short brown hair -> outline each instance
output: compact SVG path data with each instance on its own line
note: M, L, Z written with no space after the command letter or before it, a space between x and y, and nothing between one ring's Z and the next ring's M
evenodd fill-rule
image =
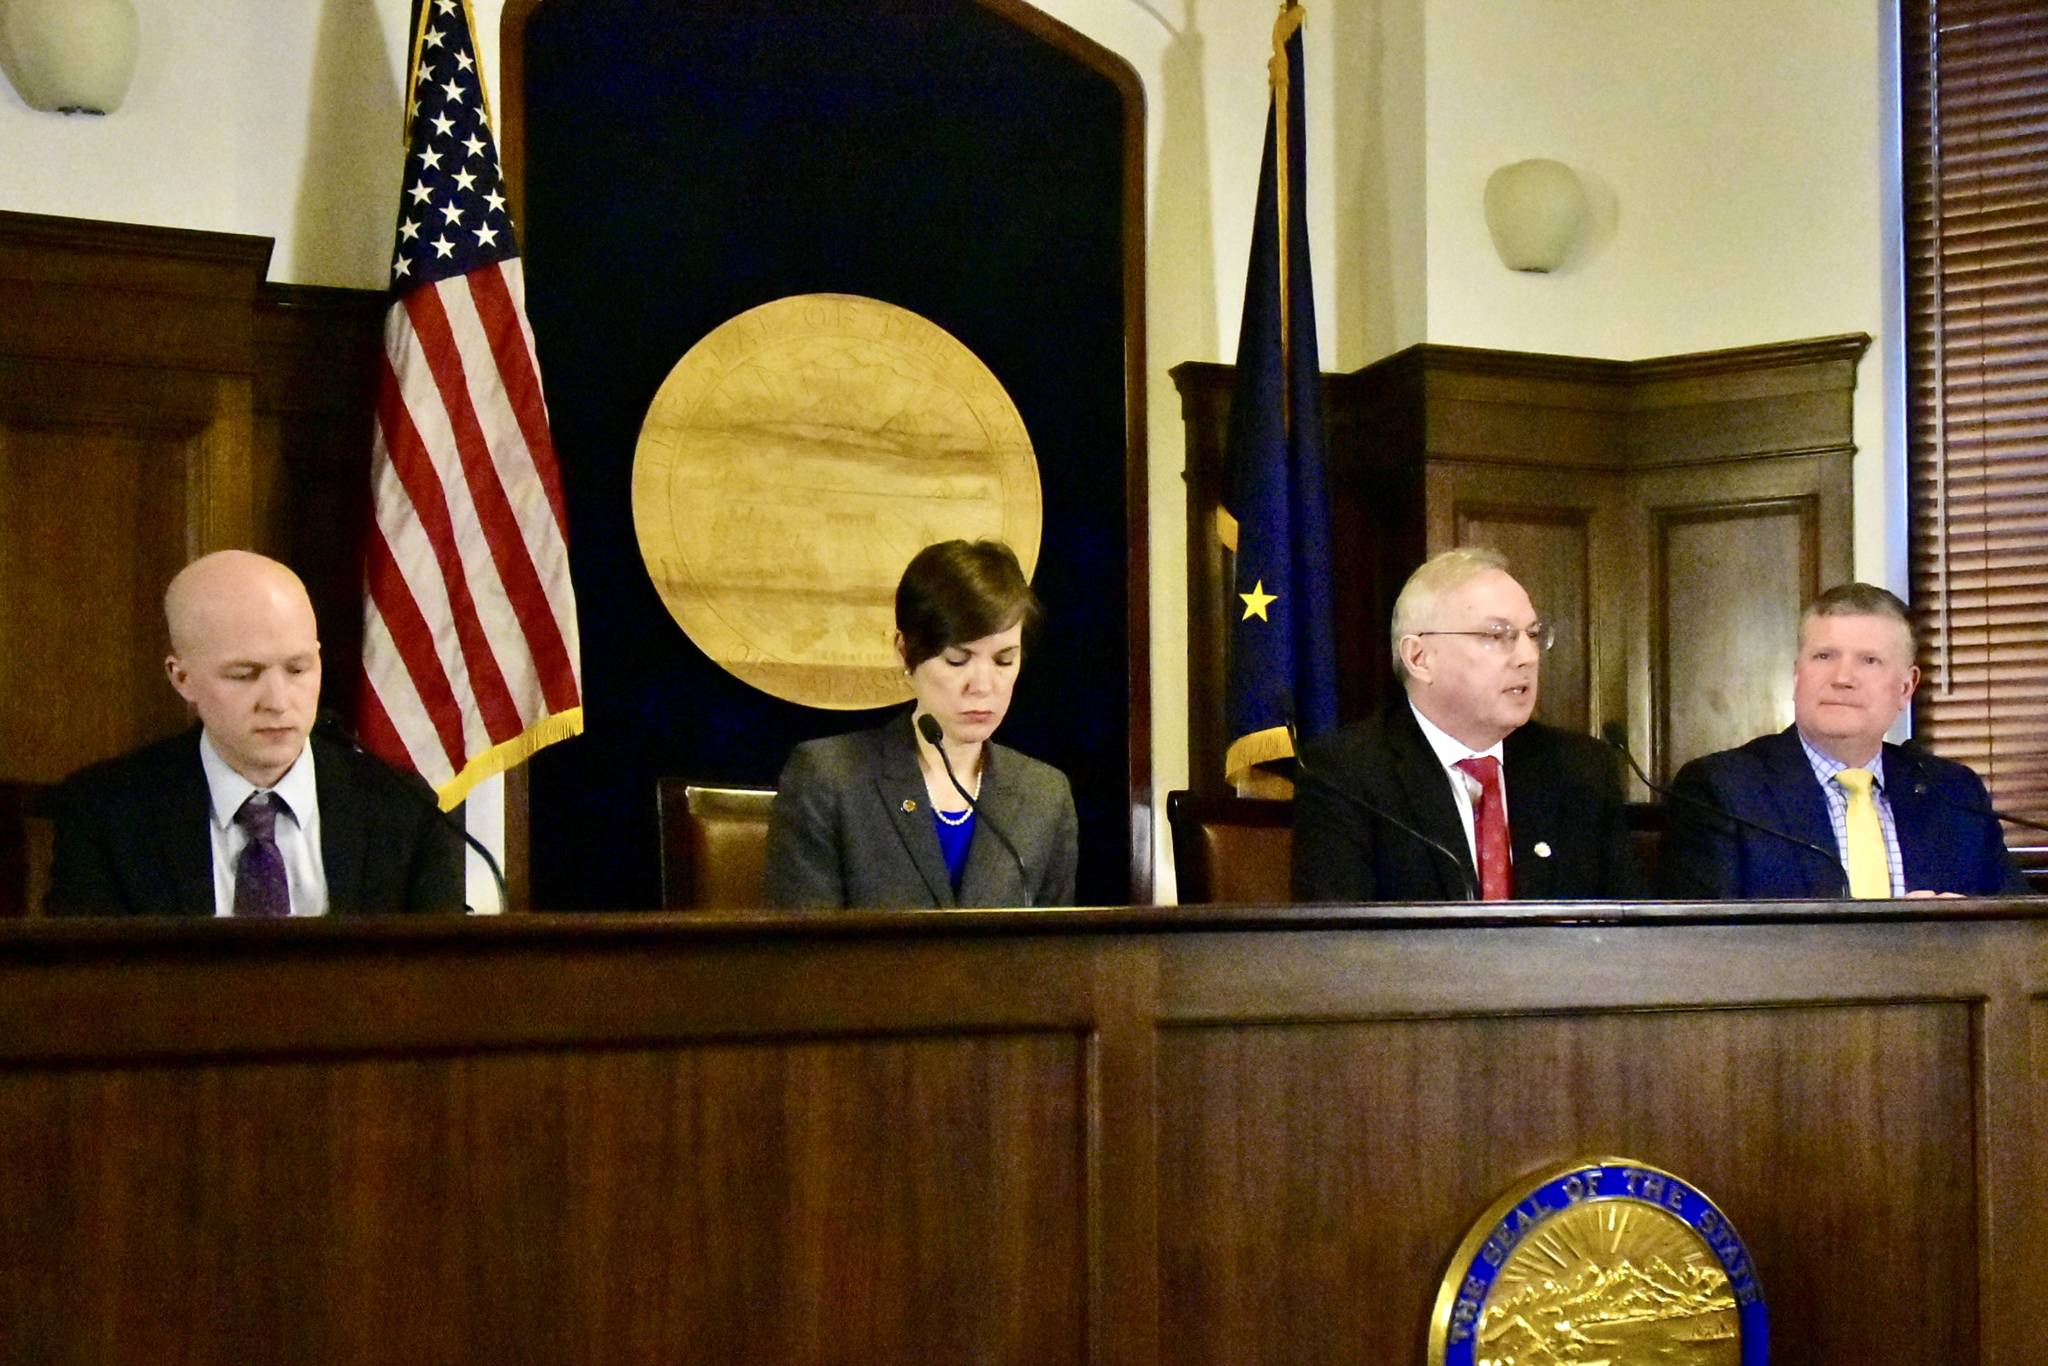
M1806 620L1826 616L1881 616L1895 619L1905 627L1909 643L1909 659L1918 656L1919 638L1910 610L1904 601L1884 588L1862 582L1848 582L1828 589L1806 607L1800 618L1802 632Z
M1021 622L1027 645L1042 622L1042 609L1012 548L1000 541L985 539L975 541L955 540L929 545L914 557L901 576L895 599L896 627L902 637L905 666L912 669L947 648L993 635Z

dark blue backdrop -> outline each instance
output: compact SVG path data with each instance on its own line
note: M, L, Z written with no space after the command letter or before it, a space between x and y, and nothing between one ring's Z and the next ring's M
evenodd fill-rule
M631 517L631 468L638 427L660 382L689 346L729 317L774 298L811 291L862 294L912 309L947 329L987 363L1018 405L1041 461L1046 532L1035 579L1050 625L1024 672L1002 740L1066 770L1080 806L1082 902L1120 903L1130 899L1122 194L1123 95L1112 80L970 0L788 0L677 4L673 0L580 0L537 7L525 31L525 244L530 309L564 474L582 630L587 732L533 760L534 904L551 909L642 907L658 903L657 775L767 785L796 741L876 723L884 712L821 712L786 704L737 682L702 655L673 623L640 562Z

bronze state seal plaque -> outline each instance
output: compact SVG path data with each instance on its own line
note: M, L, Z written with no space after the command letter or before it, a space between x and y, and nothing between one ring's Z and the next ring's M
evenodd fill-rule
M1725 1215L1699 1191L1668 1172L1623 1158L1590 1158L1519 1181L1474 1227L1456 1254L1438 1293L1430 1329L1429 1362L1437 1366L1762 1366L1768 1360L1765 1306L1748 1254Z
M695 644L730 674L781 699L819 708L866 709L902 701L911 695L892 647L894 590L904 566L923 546L946 539L992 537L1008 541L1029 576L1040 546L1042 503L1036 459L1019 413L995 377L973 353L940 327L900 307L855 295L790 296L749 310L714 329L683 356L657 391L641 429L633 469L633 518L642 559L672 616Z

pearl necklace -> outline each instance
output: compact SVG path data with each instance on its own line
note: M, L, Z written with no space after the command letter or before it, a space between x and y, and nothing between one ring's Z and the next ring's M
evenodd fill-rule
M949 813L940 809L934 800L933 813L940 822L950 827L957 827L962 825L974 815L973 805L957 813ZM982 772L977 770L972 798L978 803L981 790Z

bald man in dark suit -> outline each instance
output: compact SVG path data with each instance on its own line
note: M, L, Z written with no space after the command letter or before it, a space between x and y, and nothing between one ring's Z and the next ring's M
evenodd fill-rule
M54 795L55 851L47 909L53 915L290 916L462 910L462 843L423 781L391 769L349 744L313 735L321 677L317 628L304 587L288 568L263 556L228 550L196 560L174 579L164 601L172 648L165 664L170 683L195 711L200 725L170 739L81 770Z

